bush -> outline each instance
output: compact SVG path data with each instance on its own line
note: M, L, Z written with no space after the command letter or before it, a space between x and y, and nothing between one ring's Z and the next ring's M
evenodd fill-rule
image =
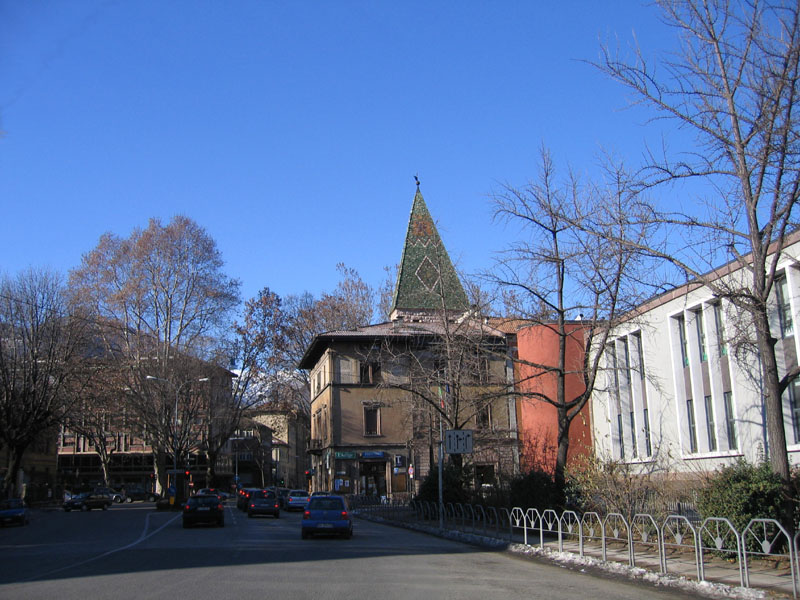
M705 488L699 492L698 509L703 518L712 517L727 518L740 533L753 518L769 518L781 521L781 511L783 495L780 477L772 471L769 464L765 462L755 465L742 459L730 466L721 468L710 478ZM800 478L795 470L793 477L796 498ZM795 503L795 521L799 515Z
M469 478L466 470L447 461L443 467L443 503L468 503L472 497L469 491ZM417 499L423 501L438 502L438 468L435 464L421 484Z
M526 509L533 508L540 510L564 507L564 493L555 482L551 474L534 468L531 471L512 480L510 488L512 506Z

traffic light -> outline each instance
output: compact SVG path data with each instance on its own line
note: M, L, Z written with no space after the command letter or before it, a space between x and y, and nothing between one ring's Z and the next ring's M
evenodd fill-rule
M188 478L190 475L190 470L188 469L187 468L184 472L185 476Z
M306 478L310 480L312 475L311 471L310 470L306 470L305 472Z

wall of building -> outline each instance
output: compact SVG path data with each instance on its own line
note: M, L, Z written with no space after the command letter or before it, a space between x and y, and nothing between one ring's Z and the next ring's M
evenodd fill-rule
M760 461L768 447L757 358L753 353L740 354L734 351L733 338L754 335L744 326L748 321L726 300L721 301L706 287L686 286L645 304L637 317L615 331L612 354L606 353L608 372L603 390L593 395L594 430L598 455L640 464L643 470L657 465L687 474L705 472L742 457L750 461ZM785 296L786 314L796 326L784 332L779 319L777 297L772 302L773 333L778 337L777 352L781 373L797 364L798 351L797 320L800 315L800 271L794 266L800 248L795 244L789 248L778 272L786 278ZM784 398L784 421L791 463L800 464L800 427L799 418L800 386L798 382L795 403L791 400L792 389ZM627 365L624 354L626 346L629 352Z
M557 376L553 373L545 373L543 369L516 363L516 380L520 382L518 391L532 395L520 397L517 407L517 416L520 440L520 459L522 469L539 468L552 472L555 466L557 447L558 423L556 407L542 400L536 399L533 393L539 393L553 399L557 399ZM518 356L521 361L558 367L559 337L552 327L545 325L533 325L519 329L517 333ZM574 398L585 390L582 376L584 352L582 326L578 323L567 323L565 331L570 335L566 340L566 361L565 394L568 399ZM589 402L571 424L569 434L568 464L580 456L589 456L592 451L592 432L590 410Z

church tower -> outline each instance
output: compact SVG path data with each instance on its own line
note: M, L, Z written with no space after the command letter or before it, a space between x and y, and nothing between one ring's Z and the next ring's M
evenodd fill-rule
M467 296L431 217L417 183L417 188L412 207L390 315L391 321L402 320L407 322L430 321L443 314L451 314L455 317L460 316L468 310L469 306Z

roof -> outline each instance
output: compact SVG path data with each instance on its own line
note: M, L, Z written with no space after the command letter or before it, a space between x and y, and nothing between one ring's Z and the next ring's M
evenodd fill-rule
M440 310L465 311L469 306L466 294L448 254L443 244L418 186L413 202L392 305L391 312L407 310Z
M298 366L301 369L311 369L318 361L324 352L332 343L346 341L358 342L382 340L394 338L398 340L424 336L429 337L437 337L445 334L444 324L440 322L409 322L397 320L392 322L388 322L361 327L350 331L333 331L317 335L307 349ZM502 331L486 323L481 323L474 321L468 324L450 324L454 328L469 326L480 329L483 335L500 339L504 339L505 335Z

